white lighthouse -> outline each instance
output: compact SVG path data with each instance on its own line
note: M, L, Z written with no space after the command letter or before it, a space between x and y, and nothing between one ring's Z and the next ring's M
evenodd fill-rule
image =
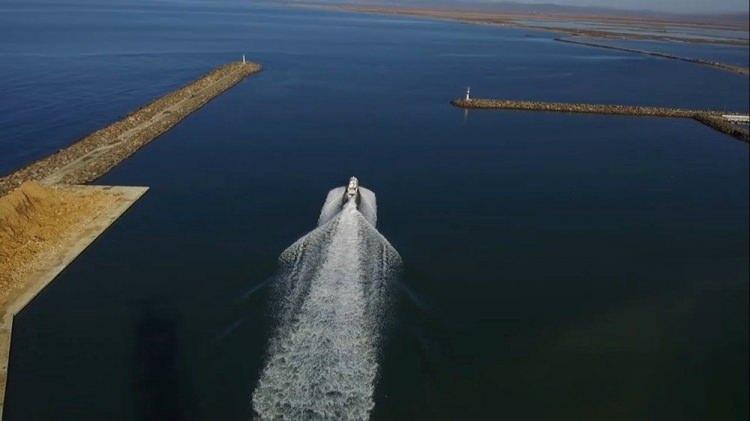
M465 95L465 101L469 101L471 100L470 93L470 87L467 87Z

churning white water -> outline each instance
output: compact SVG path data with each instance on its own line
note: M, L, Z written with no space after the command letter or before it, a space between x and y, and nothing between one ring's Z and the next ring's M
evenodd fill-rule
M266 364L252 397L254 410L263 419L367 419L374 405L373 396L378 366L377 359L379 339L387 305L389 284L397 272L401 261L399 254L375 228L376 216L375 194L360 187L359 205L355 199L346 201L343 187L331 191L321 211L318 228L298 240L281 254L279 274L276 287L278 326L270 344Z
M346 187L339 187L331 190L328 194L325 202L321 210L318 222L318 226L322 226L333 218L341 211L345 201L345 197ZM368 189L359 186L359 203L357 206L358 210L374 228L377 224L377 214L376 197L374 193Z

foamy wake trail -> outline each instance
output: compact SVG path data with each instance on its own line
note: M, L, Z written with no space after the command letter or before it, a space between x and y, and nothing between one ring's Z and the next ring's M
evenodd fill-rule
M346 187L340 187L330 190L321 211L318 222L318 226L322 226L333 218L341 211L344 204L344 198ZM374 192L359 186L360 201L359 206L359 211L372 226L376 228L377 222L377 213L376 198Z
M321 212L319 227L297 241L281 254L279 277L276 286L278 327L270 343L266 364L252 397L254 410L263 419L367 419L374 405L373 396L378 366L377 359L379 340L387 305L389 283L399 268L401 260L397 252L374 227L374 218L370 220L358 211L354 201L336 205L328 202L343 196L343 190L335 194L332 190ZM374 193L371 202L374 210Z

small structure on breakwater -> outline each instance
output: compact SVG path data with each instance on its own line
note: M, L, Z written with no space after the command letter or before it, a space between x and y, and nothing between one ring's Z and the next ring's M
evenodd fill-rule
M723 114L722 117L731 122L735 123L746 124L750 124L750 116L746 115Z
M747 128L739 124L748 121L748 114L730 113L707 110L695 110L678 108L622 105L610 104L563 103L553 102L522 101L498 99L468 99L463 98L450 101L454 106L466 109L486 109L554 112L599 114L614 115L680 118L688 118L693 119L714 129L746 142L750 142L750 135Z

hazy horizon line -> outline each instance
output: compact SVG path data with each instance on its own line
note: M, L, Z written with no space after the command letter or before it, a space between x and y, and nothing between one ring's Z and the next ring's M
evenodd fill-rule
M550 9L609 12L620 13L634 13L691 16L724 16L728 15L735 16L750 16L750 8L716 8L714 4L707 3L706 8L686 7L671 6L653 8L655 2L648 2L649 6L628 5L621 2L611 5L594 4L597 0L447 0L306 0L312 3L337 3L353 5L383 5L409 7L452 7L457 8L470 6L484 6L490 8L515 7L533 9ZM630 0L638 3L645 2L645 0ZM675 4L683 0L670 0ZM714 10L708 9L709 4Z

